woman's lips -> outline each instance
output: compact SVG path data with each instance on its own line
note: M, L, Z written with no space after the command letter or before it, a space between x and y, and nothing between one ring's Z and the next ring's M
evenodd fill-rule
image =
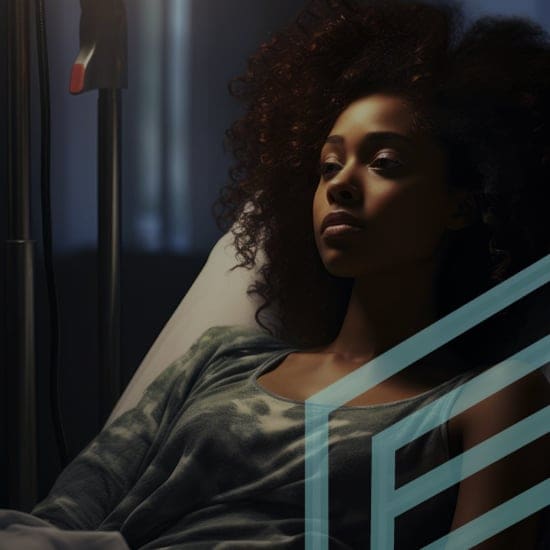
M323 235L325 228L332 226L342 226L363 227L364 223L361 219L353 215L345 210L335 210L337 211L332 211L327 215L324 218L321 225L321 232Z
M323 237L340 236L344 236L362 231L361 227L354 226L346 224L339 224L337 225L330 225L325 228L322 234Z

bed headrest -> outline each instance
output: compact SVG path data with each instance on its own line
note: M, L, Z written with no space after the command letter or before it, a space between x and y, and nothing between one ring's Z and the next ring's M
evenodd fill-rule
M246 292L250 284L259 276L258 271L266 258L260 250L258 256L258 265L253 269L237 268L230 272L231 268L238 264L233 236L230 230L213 247L204 266L191 287L185 295L147 353L116 405L107 422L107 424L122 413L136 405L147 386L170 364L185 353L195 340L199 337L210 327L220 325L241 325L259 328L265 331L256 321L254 316L261 302L257 295L248 296ZM280 323L271 309L267 308L260 313L260 320L275 333L278 334Z

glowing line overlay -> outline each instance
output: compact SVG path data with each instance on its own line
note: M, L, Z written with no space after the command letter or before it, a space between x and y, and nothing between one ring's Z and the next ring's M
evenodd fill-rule
M526 348L373 437L372 464L371 546L377 550L393 549L394 510L400 513L467 476L469 471L476 471L517 449L514 434L522 430L523 445L548 432L548 408L543 409L509 428L399 489L394 490L394 451L401 446L543 365L549 361L550 335ZM309 398L305 402L305 550L328 550L329 514L328 483L328 458L329 414L358 395L365 392L456 337L550 281L550 254L379 356ZM465 541L482 541L550 503L550 493L547 480L486 513L432 544L428 548L464 548ZM395 504L400 499L408 500L410 506Z

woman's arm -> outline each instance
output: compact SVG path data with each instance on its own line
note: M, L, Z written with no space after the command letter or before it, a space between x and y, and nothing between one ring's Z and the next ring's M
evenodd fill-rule
M82 452L69 464L56 481L49 495L33 509L32 514L62 528L85 530L96 529L127 493L154 454L173 417L181 407L202 368L212 357L222 341L224 332L223 327L211 327L189 349L187 353L172 363L149 385L137 406L123 414L104 428Z
M543 436L460 482L458 500L452 525L452 529L459 527L548 478L550 462L550 437L547 433ZM548 381L540 371L535 371L491 396L450 421L450 429L457 434L462 441L462 447L465 451L543 408L550 404ZM535 549L541 513L537 513L519 522L476 546L476 550L489 550L509 548Z

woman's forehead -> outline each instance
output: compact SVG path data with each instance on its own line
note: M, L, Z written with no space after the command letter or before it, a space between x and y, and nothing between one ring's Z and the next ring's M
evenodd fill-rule
M335 146L345 148L354 146L370 136L378 136L385 138L378 140L382 143L398 144L409 149L438 147L432 136L424 131L420 131L416 126L418 114L410 99L395 94L375 93L351 102L338 116L326 139L325 147Z
M347 133L392 132L406 136L412 136L414 132L414 113L412 107L405 99L395 95L373 94L356 100L351 103L340 113L329 134Z

